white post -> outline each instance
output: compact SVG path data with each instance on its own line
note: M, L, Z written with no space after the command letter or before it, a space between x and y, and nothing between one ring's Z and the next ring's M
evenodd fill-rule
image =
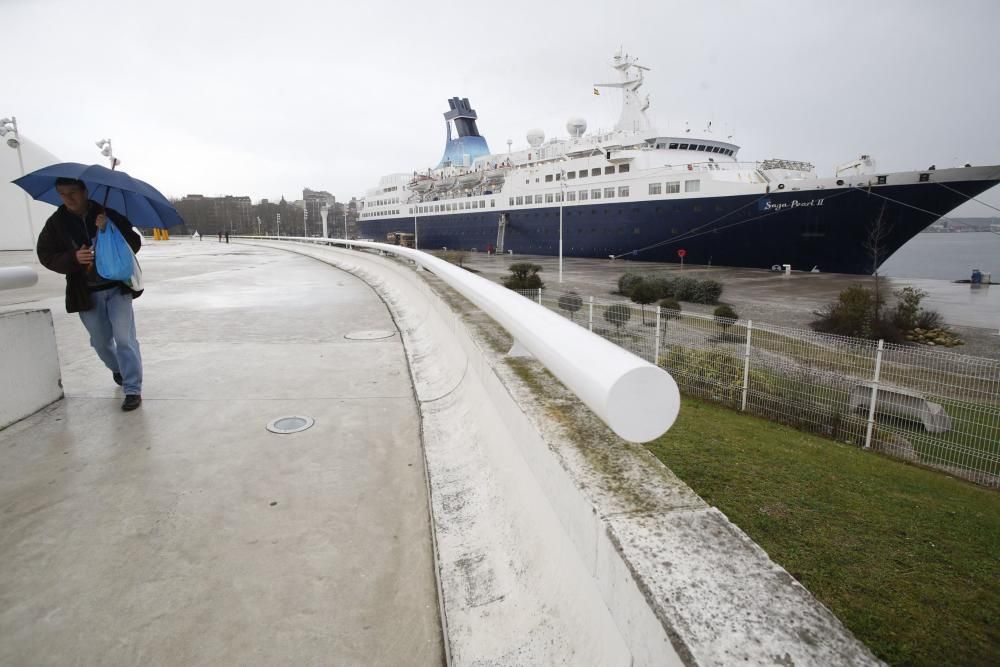
M656 309L656 325L654 341L654 365L658 366L661 337L661 307L658 305Z
M537 293L537 302L540 306L542 303L542 288L538 288Z
M23 192L31 237L31 246L34 247L37 240L33 224L33 220L31 212L30 198L25 190ZM25 175L21 150L20 145L20 140L16 148L19 165L20 173L22 177ZM19 140L20 138L17 134L16 125L15 123L15 134Z
M743 381L742 392L741 411L745 411L748 397L749 369L751 344L752 324L752 320L748 320L744 359Z
M789 264L783 264L784 272L785 277L789 277L791 272L791 265Z
M871 396L864 449L869 449L871 446L871 442L873 431L876 403L880 380L880 370L882 357L884 346L884 340L879 339L878 344Z
M418 240L418 232L417 217L415 213L414 218L414 249L419 249Z
M558 282L563 283L563 204L560 200L559 215L559 271Z
M588 327L589 331L593 333L593 315L594 297L590 295L589 300L589 304Z
M328 220L329 210L322 207L320 211L322 226L322 235L323 239L328 238Z
M346 207L345 206L344 221L344 239L347 240L348 238L348 216Z

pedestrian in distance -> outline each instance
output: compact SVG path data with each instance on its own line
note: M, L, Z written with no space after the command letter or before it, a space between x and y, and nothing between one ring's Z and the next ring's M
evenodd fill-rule
M41 264L52 271L66 275L66 309L68 313L76 312L90 335L90 343L103 363L111 371L114 382L123 387L125 398L121 406L124 411L134 410L140 406L143 371L139 344L137 339L132 301L142 294L122 282L105 279L96 270L94 249L97 233L110 223L116 226L134 253L141 248L141 237L133 229L128 219L113 209L107 209L89 198L85 184L77 179L57 178L56 190L63 203L47 221L39 236L36 249Z
M218 236L218 240L221 244L222 243L223 237L223 235L221 231L219 231Z
M225 234L225 241L227 244L229 243L230 235L229 231L226 231Z

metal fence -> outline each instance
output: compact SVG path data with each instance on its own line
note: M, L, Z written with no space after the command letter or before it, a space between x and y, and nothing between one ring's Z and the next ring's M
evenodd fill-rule
M518 290L524 295L669 371L684 392L805 430L945 471L986 486L1000 487L1000 361L963 355L928 348L822 334L807 330L661 309L656 307L541 290Z

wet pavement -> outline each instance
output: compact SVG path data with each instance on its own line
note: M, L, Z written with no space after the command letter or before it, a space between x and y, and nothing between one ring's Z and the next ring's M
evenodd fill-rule
M306 258L270 249L185 240L147 243L141 254L148 291L134 303L145 369L144 404L134 413L120 411L121 392L88 345L82 323L63 309L63 277L39 268L40 283L31 289L0 292L0 309L51 308L55 326L66 398L0 433L0 664L442 664L443 654L417 407L399 334L383 302L358 278ZM283 436L266 431L267 422L288 414L315 418L311 429ZM0 266L35 264L31 252L0 252ZM351 340L348 333L385 331L385 339Z

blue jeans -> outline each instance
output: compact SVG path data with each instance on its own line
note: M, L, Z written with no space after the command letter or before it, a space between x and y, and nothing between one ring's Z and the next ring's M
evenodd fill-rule
M122 375L125 395L140 395L142 383L142 365L139 344L137 340L131 294L122 294L118 287L91 293L93 309L79 313L82 322L90 334L90 343L109 370Z

